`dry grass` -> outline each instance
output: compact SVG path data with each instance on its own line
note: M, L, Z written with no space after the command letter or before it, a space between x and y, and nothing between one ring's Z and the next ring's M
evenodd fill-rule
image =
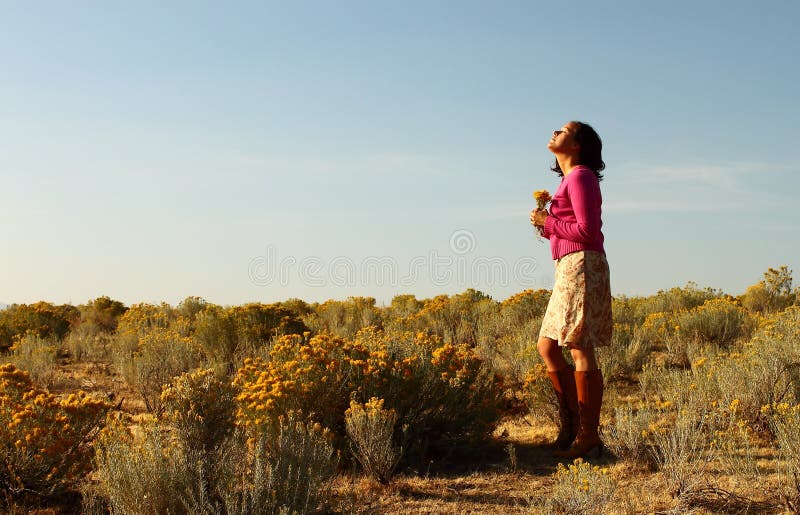
M754 342L764 341L782 352L766 354L755 351L761 346L741 343L724 348L691 341L678 364L664 337L648 348L647 359L606 356L611 364L620 364L616 373L609 373L601 422L605 440L618 452L589 460L612 479L615 486L612 499L602 506L602 513L781 513L796 510L799 500L786 485L787 472L797 470L799 460L785 441L779 453L773 421L761 407L785 400L795 405L800 394L789 387L797 387L794 364L799 361L796 339L800 310L757 330ZM527 417L509 421L498 427L489 443L442 451L435 462L414 461L402 464L395 475L381 483L364 475L356 465L343 467L330 485L332 494L324 503L327 513L542 513L559 504L543 502L565 494L557 474L561 462L553 457L549 445L557 430L547 415L554 410L547 405ZM109 358L78 362L62 356L57 362L50 390L60 396L80 389L103 396L125 414L129 425L140 431L148 416L141 391L130 386ZM55 513L75 513L75 505L41 506ZM683 433L701 438L698 442L678 438ZM790 356L785 365L767 357ZM0 500L0 511L16 512ZM541 391L548 394L546 382Z
M327 507L330 512L363 514L380 513L412 514L469 513L541 513L534 500L552 495L555 474L560 461L552 457L548 443L554 439L557 431L552 423L524 418L507 422L496 430L494 443L467 456L452 458L446 463L433 463L424 470L401 470L387 486L356 473L342 472L332 483L333 496ZM591 462L608 468L617 485L615 496L607 507L607 513L633 514L638 513L755 513L767 511L776 500L765 497L764 486L776 483L780 460L773 443L765 440L757 442L755 449L759 465L765 471L760 484L730 474L721 467L708 466L700 478L697 489L680 499L672 497L667 488L664 473L607 454ZM118 404L122 400L121 410L138 418L145 412L144 404L135 391L127 386L109 364L77 363L61 360L57 369L64 379L58 383L62 393L74 389L101 392ZM631 383L615 383L615 404L622 405L637 398L638 385ZM610 405L604 409L602 421L608 423L614 411ZM74 507L54 507L52 513L73 513ZM506 447L513 445L516 463L513 467Z
M495 433L495 443L469 458L454 458L443 464L430 464L427 470L405 470L395 476L390 485L383 485L360 474L342 473L332 482L333 496L328 508L331 512L364 514L377 513L417 514L462 513L538 513L535 499L548 497L553 490L554 476L560 461L552 457L548 443L555 438L556 427L548 422L524 418L504 423ZM608 508L608 513L643 513L666 512L676 507L676 502L665 489L662 473L647 470L628 462L606 455L591 462L609 467L611 476L617 481L617 493ZM140 415L145 411L144 403L135 391L125 384L110 364L72 363L67 360L60 363L57 369L64 379L59 382L61 390L81 389L103 393L116 402L122 401L121 410L129 414ZM748 492L742 482L713 470L717 483L735 492L757 498L759 491ZM616 398L620 401L635 398L638 386L631 384L617 386ZM699 505L712 503L714 496L709 493L704 497L696 496L694 509L699 513L711 513L715 511ZM777 459L773 448L763 447L761 461L766 467ZM517 466L512 467L507 449L509 443L513 445ZM611 411L606 410L602 418L607 422ZM70 513L56 509L55 513Z

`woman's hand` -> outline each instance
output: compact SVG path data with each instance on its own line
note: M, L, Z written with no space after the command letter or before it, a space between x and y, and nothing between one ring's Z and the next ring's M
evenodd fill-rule
M544 209L533 209L530 214L530 220L532 225L540 227L544 227L548 212Z

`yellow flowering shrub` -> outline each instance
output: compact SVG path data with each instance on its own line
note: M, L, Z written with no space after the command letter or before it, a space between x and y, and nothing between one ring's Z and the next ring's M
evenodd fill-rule
M376 299L372 297L348 297L345 301L330 300L314 305L314 309L303 318L305 325L315 333L326 333L345 338L352 338L362 328L381 324L381 316L380 311L376 304Z
M236 398L238 402L237 418L244 426L267 426L272 424L278 416L292 410L302 410L332 429L341 426L340 421L349 401L349 393L355 389L368 368L373 368L368 349L345 340L325 333L306 340L297 335L289 335L279 338L270 349L269 359L258 358L247 358L233 381L242 390Z
M649 408L634 409L630 404L626 406L618 406L614 408L614 416L610 424L604 427L604 441L614 455L624 460L641 465L649 463L650 454L648 450L648 436L657 426L654 422L656 411Z
M299 409L332 430L340 440L345 432L344 415L351 399L378 397L391 400L391 407L398 415L398 423L407 428L404 437L416 446L445 439L481 438L490 434L505 405L501 379L489 372L470 346L443 344L439 338L421 333L385 333L370 327L359 332L352 341L322 333L307 339L294 335L279 338L270 350L268 358L248 358L233 381L241 390L237 397L237 420L244 426L269 427L280 414Z
M3 465L0 469L0 490L12 495L28 491L46 495L58 493L74 486L91 469L91 457L88 447L88 443L100 425L110 407L107 403L80 392L61 398L35 386L27 372L20 370L10 364L0 365L0 449Z
M765 417L769 419L770 428L775 436L780 454L783 459L779 462L778 471L780 495L787 501L787 505L794 513L800 505L800 440L798 436L800 432L800 404L794 403L782 402L763 406L762 411Z
M186 513L184 502L195 479L190 477L190 470L181 445L176 445L176 441L153 419L145 420L134 432L124 420L117 416L109 416L107 424L97 439L95 445L96 478L99 482L99 490L107 500L111 513L133 513L145 515L158 515L167 513L182 514Z
M501 313L504 319L508 322L514 325L520 325L528 323L534 318L543 315L545 311L550 298L551 293L549 290L541 289L536 290L528 289L511 296L500 303Z
M461 293L452 296L440 295L424 301L423 308L414 315L414 326L419 330L429 331L439 336L447 343L463 343L475 346L478 342L478 331L480 324L484 322L486 314L491 312L496 304L489 296L477 290L470 288Z
M119 317L117 331L120 334L144 335L157 328L163 329L172 328L184 335L188 332L188 321L181 319L179 313L172 309L171 305L164 303L158 305L143 303L139 303L132 306ZM180 326L181 330L177 330Z
M234 395L236 390L231 383L219 380L211 369L201 370L186 373L176 378L173 384L164 388L161 395L161 403L164 408L163 416L166 421L176 429L181 441L203 452L210 452L216 450L234 429L235 413Z
M649 343L659 345L663 345L666 339L680 329L677 323L675 313L669 312L655 312L647 315L635 334Z
M275 425L269 432L256 432L247 442L246 446L238 445L227 449L225 467L230 480L220 495L225 513L316 513L330 494L327 484L336 472L338 457L333 445L331 432L319 424L307 420L302 413L292 411L278 417Z
M42 338L52 338L56 340L63 339L69 331L70 327L80 316L78 309L70 305L54 305L47 302L42 301L32 304L14 304L0 311L0 351L4 351L13 344L13 340L30 332Z
M345 413L345 417L347 434L351 442L351 449L364 470L371 476L383 483L388 482L400 458L400 452L393 440L397 415L394 410L384 408L384 400L374 397L362 404L353 400Z
M750 319L745 309L737 302L728 298L717 298L706 301L703 305L679 312L676 317L677 333L681 337L707 343L714 343L721 346L728 346L734 342L748 335L750 328Z
M35 382L45 388L50 387L54 377L58 350L58 343L52 338L43 338L33 332L29 331L25 335L15 338L14 344L9 348L10 352L7 358L8 362L13 363L17 368L27 371Z
M800 473L800 440L797 439L800 434L800 404L780 403L774 403L762 407L762 413L769 418L772 430L776 437L780 451L788 461L791 461L796 471Z
M641 324L648 314L661 312L666 313L689 310L700 305L711 299L723 296L722 291L711 288L700 288L695 282L689 282L685 287L674 287L667 290L662 290L651 296L643 298L639 297L630 299L634 317L631 321Z
M607 512L607 505L612 499L616 486L616 482L611 475L608 468L590 464L579 458L568 465L560 463L553 477L554 481L553 489L548 497L541 499L535 499L534 503L544 507L548 513L579 514L602 514Z
M154 325L147 329L141 329L137 337L123 334L118 336L135 338L135 345L124 354L120 353L115 355L115 364L124 378L142 397L149 412L161 413L161 388L170 383L177 376L196 367L200 361L201 353L192 339L183 335L177 330ZM123 320L134 308L122 316Z
M528 370L522 386L522 398L527 407L527 411L537 420L545 420L555 424L558 423L558 404L556 396L551 383L547 375L547 369L545 364L540 361Z

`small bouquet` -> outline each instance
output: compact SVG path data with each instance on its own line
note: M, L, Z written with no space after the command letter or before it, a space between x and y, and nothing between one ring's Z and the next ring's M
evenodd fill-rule
M533 193L534 200L536 200L538 209L545 209L547 205L552 199L550 193L546 190L538 190Z
M533 196L536 201L537 205L537 209L546 209L547 204L551 202L552 198L551 194L546 190L538 190L533 193ZM543 228L539 226L536 226L537 233L537 237L541 242L541 236L543 233Z

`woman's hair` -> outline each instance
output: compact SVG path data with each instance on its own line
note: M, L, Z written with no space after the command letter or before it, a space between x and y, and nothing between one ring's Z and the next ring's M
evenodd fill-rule
M605 169L605 164L602 159L602 142L596 131L589 125L585 123L576 121L569 122L575 126L574 141L578 144L580 148L578 160L578 164L586 166L592 169L598 180L602 180L603 176L600 172ZM554 165L550 168L562 178L564 175L556 158Z

